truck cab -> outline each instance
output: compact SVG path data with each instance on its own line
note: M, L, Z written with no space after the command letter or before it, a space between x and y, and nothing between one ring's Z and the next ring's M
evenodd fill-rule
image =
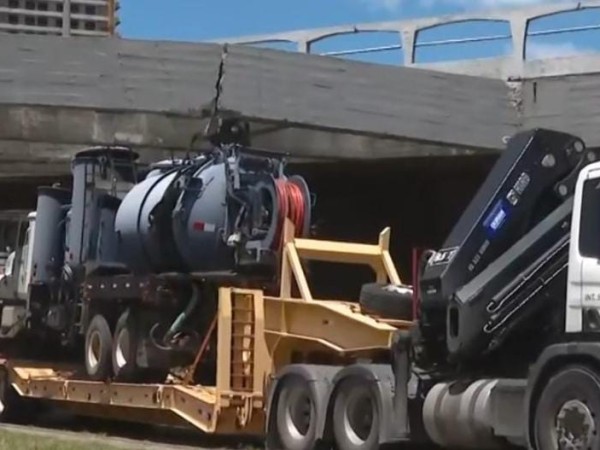
M573 209L573 219L571 232L567 292L565 331L569 333L594 333L600 331L600 163L595 163L582 170L578 178Z
M13 338L19 334L27 326L26 319L29 309L29 287L32 269L33 234L35 227L36 212L30 212L27 216L27 223L18 225L22 232L17 234L17 238L13 248L8 252L3 273L0 279L0 339Z
M430 380L432 387L424 393L423 420L427 436L443 448L496 448L507 442L537 450L589 449L600 448L600 341L597 334L600 329L600 156L596 149L587 149L577 137L548 130L534 130L520 133L502 156L440 250L432 255L423 273L421 306L425 316L423 344L439 350L427 361L411 361L412 369L442 367Z

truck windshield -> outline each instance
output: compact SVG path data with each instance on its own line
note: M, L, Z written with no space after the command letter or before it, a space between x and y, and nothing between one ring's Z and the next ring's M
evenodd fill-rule
M585 257L600 259L600 179L589 180L584 183L582 201L580 229L579 244L579 250L581 255Z

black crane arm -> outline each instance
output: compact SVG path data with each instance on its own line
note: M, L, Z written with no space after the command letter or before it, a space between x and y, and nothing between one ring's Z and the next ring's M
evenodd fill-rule
M579 171L586 165L600 159L598 151L586 148L582 140L570 134L544 129L536 129L516 134L508 143L507 147L438 252L429 259L420 279L421 305L420 329L425 340L436 341L447 340L449 353L460 354L462 348L471 348L467 335L477 334L493 317L488 314L473 315L471 305L479 301L480 295L472 292L473 287L482 292L502 284L508 284L511 276L517 275L522 270L534 270L536 262L560 240L568 230L547 234L537 227L556 219L571 207L561 207L570 201ZM461 333L452 333L448 325L454 326L448 313L451 303L454 308L451 314L468 317L473 330L461 329ZM523 250L529 244L535 250L513 255L514 261L510 261L510 248ZM497 262L503 254L506 258L499 267ZM478 276L495 263L483 278ZM504 266L513 268L510 275L504 270Z

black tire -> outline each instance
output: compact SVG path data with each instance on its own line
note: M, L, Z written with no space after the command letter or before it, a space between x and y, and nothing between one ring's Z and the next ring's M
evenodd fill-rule
M379 448L380 419L379 403L376 392L368 381L358 377L352 377L341 382L334 399L333 418L333 433L337 450L375 450Z
M85 344L85 364L87 375L94 381L104 381L110 376L112 367L111 360L111 352L113 340L111 331L108 323L104 316L97 314L92 320L87 328Z
M409 321L413 319L413 308L412 289L405 286L401 286L390 284L370 283L362 286L360 297L360 303L361 307L365 312L375 314L390 319L405 320Z
M290 375L280 381L280 388L275 411L276 417L275 422L278 436L281 442L282 450L312 450L316 444L316 427L317 423L316 404L313 392L307 380L297 375ZM309 414L308 421L305 414Z
M167 368L142 368L137 365L137 351L140 329L138 319L133 310L127 309L119 318L115 330L111 355L113 377L115 381L151 384L163 383L171 371Z
M119 318L116 325L111 353L112 371L115 380L123 382L133 382L141 374L136 361L137 354L138 326L135 314L128 308Z
M549 379L544 388L535 409L534 428L534 439L536 450L561 450L568 447L559 445L559 439L565 429L580 436L585 442L581 448L586 449L600 449L599 423L600 413L600 377L592 370L584 366L573 365L563 369ZM565 413L569 415L569 424L561 424L561 417L564 417ZM589 432L584 431L581 425L586 425Z

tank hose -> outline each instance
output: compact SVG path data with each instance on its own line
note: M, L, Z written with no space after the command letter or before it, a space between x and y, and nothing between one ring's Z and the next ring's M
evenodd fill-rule
M173 323L163 338L163 342L167 342L176 334L180 331L185 320L191 315L195 308L198 302L200 296L196 285L192 284L193 293L191 298L186 308L177 318Z
M295 227L296 236L304 234L304 225L306 210L306 204L303 193L300 187L294 183L283 179L275 180L278 208L277 229L273 243L273 249L282 249L283 245L283 230L286 219L290 219Z

